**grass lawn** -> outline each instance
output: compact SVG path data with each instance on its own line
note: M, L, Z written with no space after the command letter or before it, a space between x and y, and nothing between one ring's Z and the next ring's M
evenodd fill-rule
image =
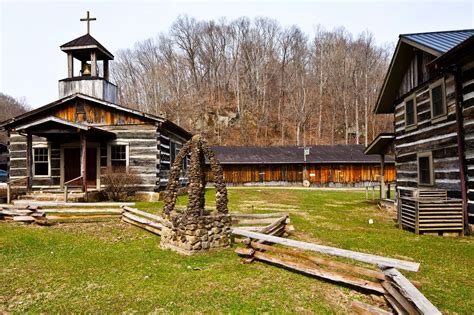
M247 313L265 312L280 313L345 313L349 311L351 301L356 299L374 303L369 296L344 287L257 262L244 266L232 249L200 256L186 257L159 249L159 237L118 221L96 223L60 224L49 227L4 223L0 223L0 312L65 313L147 313L151 312L162 313L176 312ZM474 263L474 237L460 237L417 236L410 232L397 229L391 216L365 200L365 192L355 192L285 189L236 188L229 190L229 207L232 211L253 213L288 212L297 231L295 238L353 250L420 262L421 270L417 273L402 271L406 276L422 283L421 291L444 313L472 314L474 307L474 280L471 273ZM156 213L162 210L162 203L138 203L137 208ZM209 205L214 205L213 190L208 190ZM187 197L180 197L178 203L184 206ZM374 219L374 224L368 225L369 218Z

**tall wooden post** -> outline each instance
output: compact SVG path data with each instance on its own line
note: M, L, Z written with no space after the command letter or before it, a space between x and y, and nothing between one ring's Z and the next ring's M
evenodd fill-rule
M80 152L81 156L80 161L80 165L82 180L82 188L83 192L87 195L87 180L86 173L87 169L86 164L86 159L87 153L86 155L87 150L86 145L86 135L82 133L81 132L80 139Z
M96 51L91 51L91 76L93 77L97 76L98 71L97 70L97 56Z
M103 59L103 66L104 74L104 78L105 80L109 80L109 62L106 58L104 61Z
M68 53L67 55L68 61L68 78L72 78L74 75L74 64L73 57L72 53Z
M33 151L32 144L32 137L31 133L28 132L26 137L27 145L27 191L30 192L32 188L33 168L33 154L32 149Z
M380 185L380 199L385 199L385 186L384 175L385 171L384 154L382 154L380 155L381 161L381 168Z

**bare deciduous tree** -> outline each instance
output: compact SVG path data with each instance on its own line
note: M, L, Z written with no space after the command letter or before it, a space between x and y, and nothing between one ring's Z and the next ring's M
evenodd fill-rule
M329 31L319 26L311 37L305 34L296 26L282 28L277 21L266 18L208 21L199 21L183 15L172 24L169 32L136 44L133 48L120 51L113 69L113 76L120 89L119 97L122 104L167 117L193 132L202 133L213 144L254 144L261 145L282 144L367 143L380 132L393 128L389 117L375 117L371 110L377 97L388 63L389 49L376 46L372 35L367 31L354 38L344 27Z

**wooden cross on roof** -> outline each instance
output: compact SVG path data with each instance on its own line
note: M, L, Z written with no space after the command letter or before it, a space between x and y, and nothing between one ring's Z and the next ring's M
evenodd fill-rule
M80 21L86 21L87 23L87 34L91 33L90 32L90 21L94 21L97 19L95 18L91 18L90 15L89 11L87 11L87 15L86 18L81 18Z

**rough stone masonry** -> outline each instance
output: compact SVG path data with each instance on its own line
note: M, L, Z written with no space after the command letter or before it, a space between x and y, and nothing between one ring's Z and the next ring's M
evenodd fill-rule
M227 203L228 203L226 187L224 181L222 169L214 154L200 136L195 136L186 143L176 157L172 167L165 197L165 204L163 212L164 223L162 228L160 246L188 255L226 247L230 246L230 234L231 218L228 212ZM191 153L190 165L188 169L189 187L189 199L186 209L176 209L175 206L180 186L179 181L183 159ZM216 188L216 212L205 209L205 191L206 183L204 169L206 156L209 160Z

